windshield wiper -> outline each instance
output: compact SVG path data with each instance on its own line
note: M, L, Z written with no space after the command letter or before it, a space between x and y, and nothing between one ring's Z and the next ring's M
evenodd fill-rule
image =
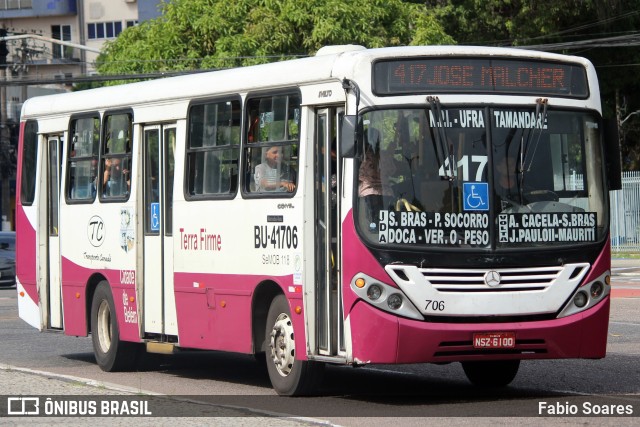
M429 103L431 112L436 122L436 126L435 135L434 132L433 127L430 127L431 137L436 143L436 153L438 156L442 155L442 159L438 159L443 166L445 177L442 179L454 180L454 160L451 155L447 141L444 123L442 117L442 111L440 102L438 97L428 96L426 100Z
M536 101L536 108L535 117L536 121L525 140L524 135L521 138L518 163L519 181L519 190L521 202L523 200L524 180L525 172L530 172L541 137L543 133L544 125L547 115L548 98L538 98ZM532 153L530 144L536 134L536 129L538 129L537 136L534 143Z

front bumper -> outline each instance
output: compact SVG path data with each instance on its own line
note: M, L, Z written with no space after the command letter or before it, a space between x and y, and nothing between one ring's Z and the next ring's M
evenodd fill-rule
M548 320L499 323L437 323L401 318L375 308L361 300L354 304L348 315L352 341L352 358L355 363L385 363L389 364L483 360L518 359L603 358L606 352L610 300L608 296L590 309L566 317ZM473 333L481 332L501 332L505 331L516 332L516 346L512 349L474 349L472 342Z

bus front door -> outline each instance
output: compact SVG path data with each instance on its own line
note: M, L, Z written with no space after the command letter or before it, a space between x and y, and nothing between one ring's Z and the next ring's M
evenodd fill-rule
M341 108L324 108L317 111L316 120L316 131L314 151L315 167L315 199L315 257L316 345L318 354L328 356L337 356L344 352L342 312L343 313L339 279L340 257L338 241L340 188L337 184L340 171L337 159L337 144L339 117L344 113Z
M143 186L144 196L143 200L144 224L143 275L143 329L147 336L156 336L177 335L177 326L173 280L173 253L172 220L174 169L174 158L176 139L176 125L154 125L143 128L144 142L144 159L143 164L144 182Z
M53 329L63 329L61 282L61 269L59 229L59 209L62 143L62 135L47 135L46 139L47 143L47 172L47 266L46 293L43 304L46 304L46 315L42 317L47 323L46 327Z

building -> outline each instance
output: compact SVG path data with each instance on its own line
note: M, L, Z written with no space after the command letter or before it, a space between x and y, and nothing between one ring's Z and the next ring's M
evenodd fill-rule
M142 20L147 20L159 16L160 0L0 0L0 28L6 32L8 53L7 58L7 80L26 80L30 83L61 85L68 84L73 77L95 74L94 63L105 41L116 38L126 28L136 25ZM63 91L68 88L57 87Z
M0 58L0 150L14 150L17 142L17 130L22 102L31 97L70 90L75 79L97 73L94 64L105 41L116 38L122 31L143 21L159 16L161 0L0 0L0 37L5 37L6 58ZM0 172L0 229L14 229L15 183L14 179L4 179ZM0 57L3 50L0 45Z

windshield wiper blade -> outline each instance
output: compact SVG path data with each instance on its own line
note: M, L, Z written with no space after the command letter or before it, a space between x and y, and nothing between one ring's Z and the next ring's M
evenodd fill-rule
M529 132L527 138L521 137L521 144L518 163L519 181L519 190L521 201L523 200L524 180L525 172L530 172L541 137L543 133L544 125L547 115L548 98L538 98L536 100L535 123ZM531 148L530 144L536 134L533 150L531 153ZM539 131L536 133L536 129Z
M436 124L435 135L432 127L431 129L432 137L437 144L436 154L442 154L442 159L437 159L442 161L443 168L445 176L443 179L447 179L450 181L454 181L454 160L451 155L447 141L444 123L442 117L442 111L440 102L438 97L428 96L427 101L430 106L431 112L434 117Z
M544 124L546 120L548 102L548 98L538 98L536 101L536 115L535 113L536 122L531 133L530 132L530 136L535 134L535 130L538 129L537 137L533 148L533 152L530 158L528 167L524 168L529 152L529 143L532 138L528 138L527 145L523 154L523 169L529 172L535 156L543 130ZM539 125L537 125L539 117ZM540 111L542 108L542 114Z

